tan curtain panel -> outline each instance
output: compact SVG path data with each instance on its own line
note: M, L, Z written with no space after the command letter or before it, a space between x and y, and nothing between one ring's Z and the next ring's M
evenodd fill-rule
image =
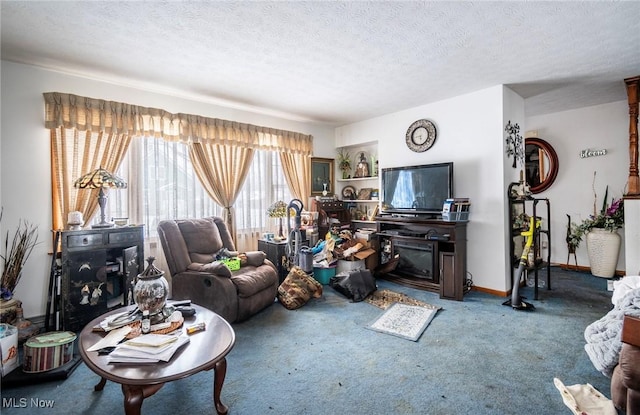
M294 198L298 198L306 204L311 194L311 157L297 153L287 153L281 152L280 155L281 164L283 168L284 175L290 190Z
M313 149L313 137L305 134L219 119L181 113L173 114L158 108L151 108L57 92L43 93L45 101L45 126L50 129L61 127L83 131L103 132L120 134L124 133L134 136L152 136L171 141L182 141L186 143L197 142L212 144L230 144L258 149L300 154L311 156Z
M235 242L237 239L235 221L233 214L233 206L249 171L254 152L250 147L213 144L191 143L189 147L189 155L197 176L208 194L214 199L216 203L224 208L224 214L223 218Z
M98 208L97 198L99 193L99 189L75 189L74 182L81 176L101 166L108 171L113 172L117 170L131 142L131 137L125 134L121 134L101 132L82 131L60 127L50 130L51 146L52 190L52 208L53 216L52 221L53 229L62 229L66 228L68 212L77 211L82 212L85 222L89 221Z

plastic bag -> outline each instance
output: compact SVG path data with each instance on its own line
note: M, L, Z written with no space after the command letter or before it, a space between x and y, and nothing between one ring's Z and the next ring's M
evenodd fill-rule
M375 279L370 271L366 269L358 269L336 275L330 278L329 285L338 292L356 302L362 301L377 289Z

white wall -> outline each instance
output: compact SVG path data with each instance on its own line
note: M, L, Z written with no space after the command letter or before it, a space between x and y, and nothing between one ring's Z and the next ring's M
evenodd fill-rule
M506 257L505 210L505 181L513 181L503 169L508 162L504 154L504 141L503 104L506 100L512 108L509 115L521 119L522 110L518 108L517 96L500 85L477 92L336 128L336 147L378 141L379 168L454 161L454 192L456 197L469 197L471 201L471 214L468 226L468 270L472 275L475 286L506 292L508 282ZM426 118L436 123L437 138L434 146L424 153L413 153L405 144L405 135L408 128L415 120Z
M609 185L609 201L612 197L619 198L624 194L628 177L629 161L628 147L629 143L628 129L629 124L628 105L626 100L607 104L527 118L526 123L526 130L537 130L539 137L545 140L554 147L559 159L559 169L557 178L552 187L536 196L549 198L551 205L552 246L551 255L552 262L566 263L568 253L565 240L567 225L566 213L571 216L572 221L579 223L593 212L594 198L593 183L593 175L596 171L595 188L597 195L597 211L601 208L606 186ZM585 239L577 250L578 266L589 267ZM580 158L580 151L586 149L607 149L607 154L603 156L584 158ZM625 237L616 269L625 271ZM573 255L570 260L570 264L575 265ZM624 228L619 232L624 236ZM629 236L637 238L637 234Z
M514 155L507 156L507 146L505 141L507 134L505 128L510 121L514 128L517 124L520 128L518 135L522 137L521 149L524 155L524 99L505 86L503 93L503 97L502 109L503 113L502 124L502 142L503 166L504 172L503 176L504 180L502 184L502 192L504 210L502 212L502 217L504 229L504 237L505 245L503 246L505 270L505 276L504 287L511 289L513 285L512 274L510 246L512 236L512 225L509 221L509 204L507 196L507 191L511 183L519 181L520 177L520 171L524 169L522 157L519 161L517 158L514 169ZM514 278L519 278L514 272ZM530 215L533 212L527 211ZM527 209L532 208L527 205Z
M34 251L26 266L15 295L23 302L25 318L45 315L52 245L51 238L51 189L49 133L44 127L44 92L62 92L164 109L170 112L180 112L232 120L314 135L314 156L334 158L334 135L332 127L311 124L204 103L63 74L31 66L1 61L1 107L0 180L1 198L4 214L0 228L0 234L3 238L7 230L14 232L20 218L38 224L41 243Z

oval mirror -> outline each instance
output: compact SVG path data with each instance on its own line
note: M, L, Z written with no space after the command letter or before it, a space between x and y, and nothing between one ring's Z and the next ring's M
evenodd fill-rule
M544 140L536 137L525 138L525 170L526 180L530 187L532 193L539 193L549 188L555 180L558 172L558 158L556 153L552 146Z

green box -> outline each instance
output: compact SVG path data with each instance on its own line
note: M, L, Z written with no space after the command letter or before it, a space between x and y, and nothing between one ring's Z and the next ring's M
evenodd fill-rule
M240 259L236 257L234 258L227 258L222 260L232 272L240 269Z

